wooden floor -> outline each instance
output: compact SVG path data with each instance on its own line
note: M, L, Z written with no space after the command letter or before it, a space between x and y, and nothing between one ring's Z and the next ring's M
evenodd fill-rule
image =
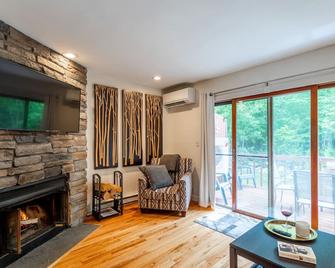
M125 211L123 216L108 219L98 222L92 220L88 222L98 224L101 226L78 244L52 265L52 267L91 267L129 267L133 268L142 267L229 267L229 244L232 240L231 238L202 226L194 222L194 220L209 213L214 213L210 210L201 208L193 204L185 218L169 213L159 213L141 214L136 204L132 204L125 207ZM241 258L239 261L240 267L250 267L251 263Z

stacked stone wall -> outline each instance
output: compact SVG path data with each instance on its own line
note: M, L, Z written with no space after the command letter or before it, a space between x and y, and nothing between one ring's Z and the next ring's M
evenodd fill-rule
M64 173L69 174L70 193L69 204L69 212L71 224L76 225L82 221L86 215L87 193L87 175L86 171L87 165L87 143L86 139L87 117L86 91L87 77L87 72L86 68L75 62L68 59L61 54L49 48L27 36L4 22L0 21L0 58L7 59L33 69L48 76L75 86L81 90L80 123L80 129L79 133L64 134L53 134L46 132L25 132L0 130L0 189L24 184L54 176Z

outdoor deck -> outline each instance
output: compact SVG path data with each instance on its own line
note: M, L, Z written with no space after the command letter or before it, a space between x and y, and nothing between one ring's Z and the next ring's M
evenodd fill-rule
M310 179L311 174L310 169L310 158L301 156L276 155L274 159L273 182L274 214L270 216L285 219L281 212L281 206L288 204L292 206L293 214L290 218L292 220L303 220L311 222L311 211L310 202L311 198ZM268 204L268 160L263 158L263 155L251 156L237 158L237 208L247 212L263 216L268 216L269 205ZM319 157L319 175L318 179L319 191L319 229L331 233L335 233L335 206L334 194L335 158L327 157ZM226 205L231 206L231 179L232 169L231 165L232 157L220 154L216 154L217 159L216 168L216 203L219 205ZM224 202L222 191L218 186L223 186L227 202ZM304 202L299 205L295 208L296 199ZM324 205L321 208L320 204Z
M237 208L251 213L266 216L268 215L268 197L267 188L256 188L249 186L247 186L237 192L238 199L237 204ZM335 224L334 219L335 217L333 209L319 208L319 229L323 231L335 234ZM276 190L275 200L274 217L280 218L284 219L285 217L281 214L280 209L282 200L289 203L294 204L294 192L289 190ZM294 212L293 213L289 220L306 220L310 222L311 215L310 214L311 208L306 204L305 207L301 207L297 213L293 207ZM218 190L216 193L216 204L220 206L225 205L221 192ZM228 206L231 206L231 195L229 190L226 190L226 195L228 202ZM283 195L281 199L281 194Z

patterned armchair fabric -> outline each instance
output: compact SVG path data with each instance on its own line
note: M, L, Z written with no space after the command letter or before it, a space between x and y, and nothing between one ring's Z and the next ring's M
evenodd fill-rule
M192 160L187 158L180 158L179 172L176 178L176 181L174 185L169 187L166 187L155 190L150 189L148 182L145 176L143 174L139 179L139 192L138 190L139 196L138 200L140 209L152 209L165 210L176 211L181 212L185 214L188 208L191 199L192 181ZM156 159L152 159L152 164L154 165L160 162Z

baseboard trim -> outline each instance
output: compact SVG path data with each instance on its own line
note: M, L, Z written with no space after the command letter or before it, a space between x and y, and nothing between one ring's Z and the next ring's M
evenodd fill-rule
M127 196L129 197L124 197L124 204L126 204L136 202L138 201L138 195L136 194L137 195Z

